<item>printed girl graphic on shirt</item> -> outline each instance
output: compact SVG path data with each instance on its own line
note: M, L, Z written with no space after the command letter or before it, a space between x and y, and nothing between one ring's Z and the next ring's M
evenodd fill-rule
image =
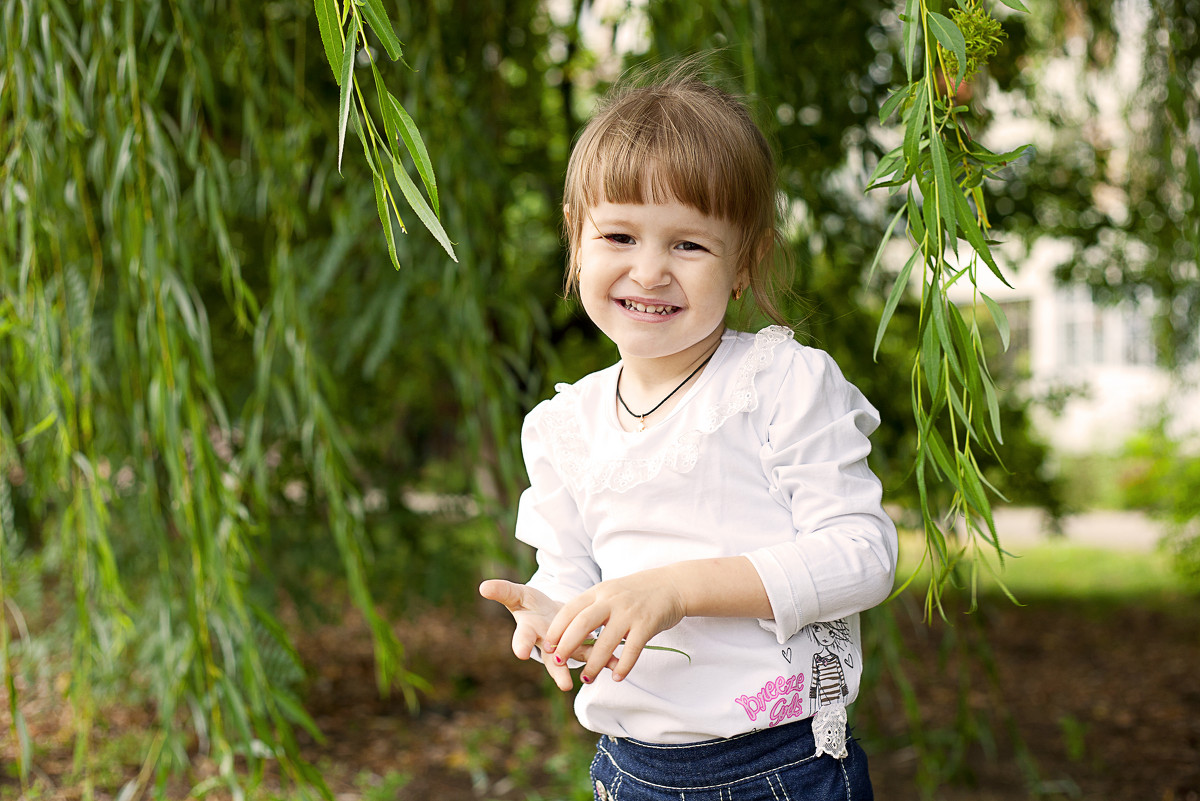
M844 620L835 621L814 623L808 627L808 634L822 647L813 657L810 681L809 698L813 702L815 711L834 703L843 703L849 692L839 653L851 646L851 636L849 626Z

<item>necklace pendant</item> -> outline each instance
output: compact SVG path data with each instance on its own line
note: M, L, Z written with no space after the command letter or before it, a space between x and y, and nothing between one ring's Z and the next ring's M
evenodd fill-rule
M646 416L642 416L638 418L639 424L638 433L646 431L645 417Z

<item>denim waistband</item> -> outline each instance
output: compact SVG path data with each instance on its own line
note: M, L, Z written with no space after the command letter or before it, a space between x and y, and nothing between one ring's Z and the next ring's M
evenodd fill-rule
M670 788L691 789L729 784L814 758L815 745L810 718L801 721L727 738L684 744L662 744L648 743L626 738L602 737L598 746L600 753L606 755L624 772L644 782Z

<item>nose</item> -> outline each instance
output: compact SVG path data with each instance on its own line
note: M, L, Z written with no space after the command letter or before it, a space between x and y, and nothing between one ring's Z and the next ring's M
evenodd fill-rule
M671 280L670 274L667 264L667 259L664 255L652 252L644 252L634 257L629 272L629 277L644 289L657 289L668 285Z

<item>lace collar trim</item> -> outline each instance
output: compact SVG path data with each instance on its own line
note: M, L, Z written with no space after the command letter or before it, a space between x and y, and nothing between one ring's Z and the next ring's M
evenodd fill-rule
M551 403L538 425L561 472L576 490L624 492L654 478L666 468L679 473L691 472L697 462L700 443L704 436L717 430L733 415L754 411L759 405L755 377L772 364L777 345L794 337L791 330L781 326L772 326L757 332L751 349L738 365L732 388L723 401L705 410L698 425L680 435L651 458L594 460L578 419L578 403ZM578 393L577 387L562 388L562 395Z

